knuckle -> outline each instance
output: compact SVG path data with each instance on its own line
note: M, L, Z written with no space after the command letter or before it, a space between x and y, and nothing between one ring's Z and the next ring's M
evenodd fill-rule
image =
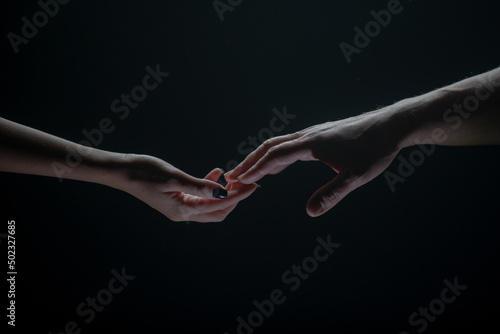
M269 149L266 154L270 155L268 156L273 156L279 153L280 151L280 147L278 146L274 146L270 148Z
M273 138L271 138L266 140L262 143L262 147L267 151L268 151L273 148L274 144L274 142Z
M338 203L341 199L341 195L337 192L333 190L333 191L328 192L327 194L322 197L322 202L327 205L324 206L328 207L333 206Z

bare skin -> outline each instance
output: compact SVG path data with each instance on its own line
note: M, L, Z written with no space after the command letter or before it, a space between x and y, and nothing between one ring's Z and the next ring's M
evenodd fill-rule
M125 191L146 203L173 221L220 222L237 206L238 202L248 197L258 186L254 184L231 183L227 187L228 194L226 199L213 198L213 188L225 188L216 182L223 171L215 168L202 179L189 175L161 159L147 155L125 154L105 151L87 147L2 118L0 118L0 171L48 176L97 183ZM73 158L68 160L68 153L72 153Z
M500 68L491 71L481 74L417 97L406 99L392 105L374 111L338 121L315 125L295 133L269 139L248 156L236 168L225 175L226 181L250 184L269 174L277 174L296 161L322 161L339 174L314 193L310 198L305 209L310 216L315 217L327 212L352 191L370 181L383 172L391 163L402 148L421 143L430 143L453 146L466 145L500 145Z

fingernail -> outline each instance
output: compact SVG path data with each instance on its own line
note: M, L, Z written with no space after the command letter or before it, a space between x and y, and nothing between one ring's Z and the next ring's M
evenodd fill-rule
M217 182L218 183L225 187L227 184L227 182L224 177L224 176L223 172L218 179Z
M261 188L261 185L256 183L253 184L257 185L258 188Z
M224 176L228 179L234 180L233 176L232 178L233 171L229 172Z
M247 178L245 174L244 174L240 176L236 179L240 182L245 184L249 184L253 182L248 182Z
M221 199L225 199L227 197L228 193L226 189L216 188L214 188L212 195L215 198Z
M230 178L234 179L238 178L236 176L242 173L240 173L241 168L238 166L232 169L232 170L228 172L226 176L228 176Z

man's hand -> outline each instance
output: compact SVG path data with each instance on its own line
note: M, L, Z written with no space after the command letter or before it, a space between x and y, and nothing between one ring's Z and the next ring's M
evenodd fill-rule
M383 112L374 112L343 120L316 125L295 133L270 139L265 142L232 171L225 175L229 182L240 182L246 184L252 184L268 174L277 174L296 161L322 161L339 174L314 193L310 198L307 204L307 213L313 217L319 216L333 207L350 192L373 179L387 168L399 151L397 133L391 133L385 130L386 119Z
M316 125L295 133L267 140L225 177L230 182L239 181L246 184L254 183L267 174L277 174L294 162L300 160L305 161L318 160L325 163L338 173L336 177L313 194L307 205L307 211L310 216L317 216L329 210L353 190L365 184L383 172L390 164L402 148L431 140L439 134L440 141L435 144L446 145L485 145L500 144L500 67L493 70L461 81L446 87L412 98L406 99L387 107L344 120Z

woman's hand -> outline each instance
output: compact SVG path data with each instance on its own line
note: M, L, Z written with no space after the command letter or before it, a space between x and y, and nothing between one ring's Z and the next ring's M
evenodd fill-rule
M224 194L225 188L216 182L223 172L221 169L215 168L202 179L191 176L162 160L151 156L143 155L128 155L126 165L122 172L123 181L116 187L129 193L163 214L171 220L176 221L217 222L223 221L230 212L237 206L238 202L246 198L258 187L254 184L230 183L227 188L227 197L222 199L214 198L214 189L222 189L218 191Z
M226 195L224 187L216 182L223 171L215 168L203 179L194 178L162 160L151 156L119 153L101 150L84 146L8 120L0 118L0 171L48 176L81 181L96 183L123 190L138 198L174 221L185 221L210 222L221 221L235 208L239 201L247 197L256 189L257 185L233 183L227 188L228 192L226 199L213 198L213 189L219 189L219 194Z

